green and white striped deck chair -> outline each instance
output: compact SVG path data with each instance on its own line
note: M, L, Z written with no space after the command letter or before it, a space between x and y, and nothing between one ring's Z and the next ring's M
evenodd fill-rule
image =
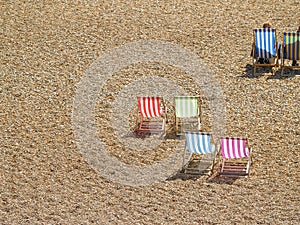
M300 69L300 33L299 31L297 32L284 32L283 35L282 50L282 54L281 69L282 67L281 75L283 75L284 71L285 68L296 69L294 68ZM293 65L284 64L288 61L292 61L292 60L297 62L299 64Z
M184 173L195 174L208 174L210 175L213 169L214 164L216 155L216 149L214 144L212 144L212 136L210 133L206 133L195 131L187 131L185 133L186 141L183 159L183 167Z
M175 130L177 135L182 135L185 130L200 130L201 128L201 115L200 104L201 102L200 97L196 96L176 96L175 99Z

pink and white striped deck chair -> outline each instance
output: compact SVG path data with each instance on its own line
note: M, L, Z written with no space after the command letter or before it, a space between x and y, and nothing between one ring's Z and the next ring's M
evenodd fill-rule
M222 159L220 165L220 175L235 177L239 177L242 176L247 177L249 174L251 162L251 149L247 147L247 139L245 138L239 138L221 137L220 140L220 146L222 155Z
M164 135L165 133L166 117L165 111L166 111L164 103L162 97L138 97L138 106L139 112L137 118L137 131L142 131L158 133L162 132Z

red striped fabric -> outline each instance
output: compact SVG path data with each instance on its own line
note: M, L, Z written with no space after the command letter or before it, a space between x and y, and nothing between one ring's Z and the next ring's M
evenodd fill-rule
M161 100L160 97L138 97L138 105L141 116L144 117L150 118L151 117L158 117L162 116L163 112L163 110L160 105Z
M247 147L247 139L245 138L236 138L222 137L221 139L220 137L222 153L223 158L243 158L249 156L249 151Z

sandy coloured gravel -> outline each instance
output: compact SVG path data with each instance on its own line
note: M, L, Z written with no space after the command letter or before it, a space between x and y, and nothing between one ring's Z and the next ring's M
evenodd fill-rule
M277 30L278 40L282 41L282 32L296 29L300 24L299 0L272 1L236 0L212 1L150 1L35 1L1 1L0 137L1 167L0 202L0 224L295 224L300 221L299 190L300 132L299 128L300 76L280 77L280 70L273 76L268 69L260 69L257 76L252 77L250 56L253 28L260 27L264 21L269 20ZM93 64L102 56L117 46L146 40L158 40L178 45L198 56L213 73L224 92L226 103L226 135L248 137L250 145L253 149L253 161L250 178L246 179L225 179L218 177L216 167L212 176L203 176L185 179L174 177L151 185L133 187L114 181L92 167L77 144L80 137L75 135L72 117L74 97L79 83ZM125 164L144 167L167 158L181 142L171 134L158 147L151 151L128 148L118 139L112 125L113 103L121 92L139 78L156 76L177 83L187 94L203 96L203 131L210 131L212 122L212 111L201 89L194 81L192 76L173 65L149 62L131 65L116 72L99 91L102 97L95 105L95 125L98 137L106 144L109 155ZM133 108L127 116L131 129L135 121ZM170 106L169 126L174 119ZM150 143L151 138L144 138L143 143Z

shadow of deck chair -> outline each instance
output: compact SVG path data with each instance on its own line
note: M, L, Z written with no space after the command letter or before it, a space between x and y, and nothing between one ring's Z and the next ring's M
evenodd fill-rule
M296 69L300 69L300 33L299 31L297 32L284 32L283 35L282 50L281 59L282 57L281 64L281 69L282 67L281 75L283 75L284 71L285 68ZM297 62L297 64L295 65L289 65L286 63L290 63L292 60Z
M201 109L200 107L201 101L200 97L196 96L176 96L175 99L175 131L177 135L183 135L184 130L198 130L198 132L201 128Z
M166 110L164 102L162 98L163 97L138 97L138 112L136 124L137 124L137 132L157 133L162 133L160 134L165 135L166 119L166 113L165 115Z
M247 177L249 176L251 161L251 149L247 147L247 139L245 138L237 138L225 137L221 137L220 140L221 156L221 160L219 161L220 167L220 169L219 176L238 177Z
M272 28L256 28L253 33L254 35L254 42L252 50L253 64L253 76L255 76L257 67L277 67L279 66L278 57L278 45L277 38L276 29ZM262 59L270 61L274 58L274 63L261 63L259 59ZM274 68L272 68L272 75L274 72Z
M216 154L216 150L215 145L211 144L212 139L211 134L195 131L186 131L185 133L186 141L182 165L185 174L206 174L210 175L213 169Z

